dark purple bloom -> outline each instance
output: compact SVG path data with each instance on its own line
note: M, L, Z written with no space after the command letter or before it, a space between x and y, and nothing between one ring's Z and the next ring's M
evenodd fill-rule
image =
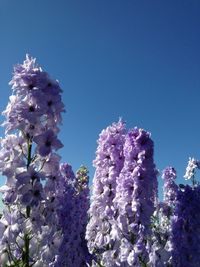
M58 183L56 192L59 202L58 214L59 220L59 226L63 233L62 237L62 241L59 248L59 254L57 258L56 257L55 267L66 266L75 266L79 267L86 266L86 263L89 262L90 258L87 248L85 237L85 231L87 220L87 211L89 204L88 174L88 170L82 167L78 172L77 178L75 176L71 166L66 163L60 166L61 178Z
M180 267L188 266L186 267L200 266L200 212L199 214L200 206L200 186L196 186L195 188L189 187L191 186L186 185L184 190L179 190L177 194L177 198L176 205L172 222L172 234L171 238L172 246L172 260L173 266Z

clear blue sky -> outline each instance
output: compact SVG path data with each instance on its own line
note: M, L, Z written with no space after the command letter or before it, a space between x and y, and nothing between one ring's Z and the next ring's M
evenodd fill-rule
M200 1L196 0L150 0L70 0L41 0L28 1L0 0L0 111L4 110L11 92L8 83L11 78L13 65L24 60L26 52L37 58L38 62L50 75L59 80L64 91L63 98L67 111L63 117L63 124L60 135L65 147L60 151L64 161L70 162L75 170L82 164L88 165L92 177L94 172L92 161L95 157L96 141L101 130L122 116L127 123L128 128L138 126L150 131L155 144L155 162L161 171L166 165L173 165L177 169L180 180L184 173L189 155L200 159L200 113L199 109L200 83ZM0 135L3 136L4 132L1 128Z

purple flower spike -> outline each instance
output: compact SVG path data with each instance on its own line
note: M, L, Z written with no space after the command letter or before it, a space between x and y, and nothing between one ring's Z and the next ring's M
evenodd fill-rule
M102 131L99 137L97 150L94 165L96 169L93 181L93 186L92 199L89 211L90 220L87 226L86 237L88 241L88 246L90 253L95 253L97 257L97 262L106 266L114 266L117 259L114 254L117 252L116 240L117 232L116 234L117 226L115 223L115 217L117 213L117 209L114 207L114 203L113 201L116 195L116 181L123 166L124 160L123 149L125 133L126 133L125 127L125 123L120 120L118 122L113 124Z
M120 231L119 247L118 256L120 262L126 266L142 266L148 263L148 240L151 234L151 230L150 226L151 222L151 217L155 209L155 205L157 197L157 172L153 160L153 142L150 137L150 134L142 129L134 128L128 132L125 138L124 151L125 160L123 168L117 180L116 195L114 201L117 211L116 218Z
M165 203L166 203L170 206L172 206L174 203L176 199L176 195L177 193L178 187L175 183L176 176L176 172L174 168L172 167L166 167L168 168L164 169L162 177L164 181L164 199Z
M23 64L15 66L13 77L10 83L12 85L13 93L8 104L6 109L3 113L7 119L3 124L6 129L6 137L1 141L0 158L0 170L3 175L7 177L5 185L0 189L3 194L3 199L5 206L3 216L0 221L0 266L6 266L17 265L24 266L52 266L58 252L62 238L62 233L58 227L58 199L56 195L56 187L61 176L59 169L59 165L60 157L54 152L63 146L57 136L59 132L59 125L61 122L61 112L64 111L64 106L61 100L61 90L58 82L50 79L49 75L45 72L36 64L36 60L28 56ZM7 230L2 231L6 225ZM14 132L14 134L7 134L10 132Z
M187 185L186 184L184 190L179 190L177 196L177 201L172 222L172 234L171 238L172 246L172 262L173 266L179 267L188 266L186 267L200 266L200 212L199 214L200 206L200 186L193 188Z

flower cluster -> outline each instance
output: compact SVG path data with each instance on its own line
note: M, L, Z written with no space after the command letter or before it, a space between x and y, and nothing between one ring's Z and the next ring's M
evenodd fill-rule
M163 172L162 177L164 181L163 191L164 197L164 202L158 202L156 209L152 217L152 226L151 247L151 251L149 255L150 260L148 264L153 267L154 266L158 266L162 267L171 265L172 256L171 253L171 242L170 238L171 234L171 219L172 219L176 202L178 187L175 182L176 176L176 170L172 167L166 167Z
M173 206L176 200L176 198L178 187L175 182L176 176L176 172L174 168L172 167L168 167L164 169L162 177L164 181L164 186L163 190L164 196L164 202L171 207L172 206Z
M65 163L60 166L61 177L57 186L56 191L56 195L58 199L58 206L59 228L62 229L63 236L61 245L60 243L58 256L56 258L55 267L66 266L74 266L81 267L85 266L89 262L90 258L85 238L85 233L87 221L87 211L89 207L89 195L88 180L89 182L88 172L85 167L81 167L78 171L76 177L73 171L71 165Z
M112 261L114 261L115 245L115 239L112 228L114 224L114 217L116 214L116 210L113 203L116 193L116 180L119 175L124 163L123 148L125 133L125 125L120 119L119 122L113 124L102 131L99 137L98 144L94 166L96 169L93 181L93 193L91 199L91 203L89 211L89 221L86 232L86 238L88 241L88 246L90 253L94 253L96 256L96 263L107 266L114 266Z
M155 266L162 267L167 266L171 266L171 244L170 240L171 228L171 215L172 217L171 209L166 202L159 202L157 205L156 209L152 217L152 229L150 249L148 266L155 267Z
M58 82L53 80L36 64L34 59L27 56L23 64L15 66L13 78L10 83L12 86L13 93L6 109L3 113L7 119L3 124L6 129L6 134L5 138L1 140L0 163L0 170L7 179L5 184L1 189L5 206L0 224L0 243L1 265L11 266L12 264L28 266L32 265L37 266L50 266L58 250L60 239L60 234L56 227L57 223L56 209L57 205L57 201L55 198L55 188L59 175L58 173L60 157L54 152L63 146L57 136L59 130L58 126L61 121L61 112L64 111L64 106L61 100L61 90Z
M80 253L82 257L82 263L80 267L84 266L87 262L89 264L91 260L91 256L88 251L87 242L85 238L86 231L86 227L88 222L88 211L90 206L89 193L89 181L88 170L85 166L81 166L76 173L76 184L75 188L76 192L75 198L76 212L76 220L78 225L79 233L81 240L81 242L79 246Z
M150 137L150 134L142 129L134 128L128 132L125 139L124 150L125 161L124 162L124 166L117 180L116 196L114 201L118 210L118 215L117 220L121 233L119 257L121 262L125 264L125 266L140 266L147 263L148 259L148 241L151 231L150 227L151 217L155 209L155 205L157 197L157 172L153 160L153 142Z
M188 163L188 164L186 168L186 172L184 176L185 180L190 180L192 181L192 185L195 186L198 184L200 184L196 181L195 176L197 168L198 169L200 169L200 161L190 157Z
M200 266L200 212L199 214L200 206L200 186L193 188L188 185L186 185L183 189L178 191L176 207L174 212L174 216L172 222L172 234L171 238L172 246L172 262L173 266L180 267L186 266L189 267Z

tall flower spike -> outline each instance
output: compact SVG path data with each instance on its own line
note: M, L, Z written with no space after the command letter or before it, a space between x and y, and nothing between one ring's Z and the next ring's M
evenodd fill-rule
M78 258L82 259L80 267L84 266L87 262L89 264L91 260L91 256L88 251L87 242L85 238L87 222L88 222L88 212L90 203L89 198L89 172L87 168L85 166L81 166L76 173L76 194L75 198L76 208L76 219L78 224L79 234L81 239L81 243L77 249L77 250L81 251L79 253L80 257Z
M62 176L56 190L57 197L59 200L58 216L59 218L59 226L62 230L63 234L63 238L59 248L59 254L56 259L54 267L67 266L71 266L82 267L89 263L90 257L87 248L85 237L85 231L87 220L87 210L89 205L88 170L84 167L80 168L75 178L72 168L69 164L65 163L60 166Z
M150 137L150 134L142 129L134 128L128 132L125 139L124 150L125 161L124 162L124 166L117 180L116 196L114 202L118 210L118 215L117 220L121 233L119 253L119 259L124 266L142 266L148 262L148 255L147 242L151 233L150 224L151 217L154 211L155 200L157 197L157 172L153 160L153 142Z
M91 205L89 211L89 221L86 232L86 238L88 241L88 246L90 253L95 253L97 256L97 262L106 266L112 266L109 264L114 264L115 260L114 253L115 255L115 238L112 233L114 218L117 212L113 204L113 199L115 198L116 190L116 180L119 175L124 163L123 148L125 133L125 125L120 119L119 122L113 124L102 131L99 137L96 158L94 161L94 166L96 169L93 181L93 188L91 200Z
M176 170L172 167L168 167L164 169L162 177L164 181L163 194L164 192L164 202L170 206L172 206L174 203L176 199L176 195L177 193L178 187L175 182L176 176Z
M176 202L178 187L175 183L176 175L176 170L172 167L166 167L163 171L162 177L164 181L163 191L164 197L164 202L159 202L154 213L152 217L152 228L151 247L151 251L149 254L150 261L148 262L149 266L158 266L162 267L166 266L171 265L171 259L172 261L171 252L171 242L170 238L171 232L171 219L173 215L174 209Z
M186 172L184 176L185 180L192 180L192 185L195 186L198 184L198 183L195 178L196 170L200 168L200 161L197 160L193 158L189 158L188 164L186 168Z
M59 130L58 126L61 121L61 112L64 111L64 106L61 100L61 90L58 82L53 80L36 64L36 60L27 55L24 64L15 66L13 77L10 83L12 86L13 94L7 107L3 113L7 119L3 124L6 129L6 137L1 141L0 162L0 172L7 177L6 184L1 189L5 206L2 219L0 221L1 226L0 237L0 254L6 255L0 265L30 266L33 265L46 267L50 265L58 251L59 244L61 237L57 227L58 218L56 212L58 202L55 198L55 186L59 179L59 156L54 152L63 146L57 137ZM9 235L7 229L7 225L9 225ZM51 161L51 167L48 165Z

